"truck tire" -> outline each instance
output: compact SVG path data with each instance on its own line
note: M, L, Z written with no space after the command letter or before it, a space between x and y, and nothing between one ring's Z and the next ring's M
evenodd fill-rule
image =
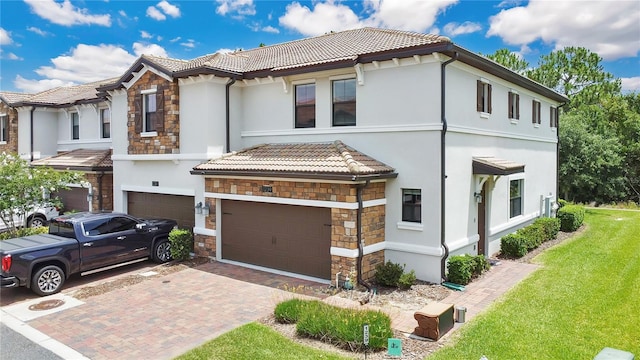
M48 265L41 268L33 275L31 285L31 290L39 296L45 296L57 293L61 290L65 280L65 274L60 267L53 265Z
M169 241L165 238L166 239L161 239L157 240L154 246L153 251L153 255L152 257L154 262L161 263L166 263L172 259L171 254Z
M35 215L28 220L28 227L34 228L32 227L46 226L47 222L45 218L41 216Z

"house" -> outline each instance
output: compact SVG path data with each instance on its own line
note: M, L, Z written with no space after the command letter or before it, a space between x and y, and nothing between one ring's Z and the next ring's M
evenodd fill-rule
M64 205L64 211L112 210L112 185L110 103L104 96L100 96L95 88L104 82L95 82L69 87L60 87L34 94L23 94L7 92L0 92L0 120L1 130L0 152L14 153L29 161L34 166L46 165L56 169L81 171L87 180L81 184L69 184L70 189L60 191L57 195Z
M208 54L189 61L142 55L121 77L97 86L99 99L109 99L113 171L113 209L137 215L171 217L195 233L195 253L234 263L326 281L355 274L361 282L371 281L377 265L387 261L403 264L423 280L440 283L448 255L465 253L491 255L499 251L499 238L549 213L557 195L558 108L568 101L564 96L452 43L447 37L365 27L241 52Z

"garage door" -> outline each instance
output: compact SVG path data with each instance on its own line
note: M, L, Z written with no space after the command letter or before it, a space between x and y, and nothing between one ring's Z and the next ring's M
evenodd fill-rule
M77 187L73 187L66 190L61 190L54 194L54 196L58 197L61 201L63 205L63 212L82 211L89 211L89 204L87 200L88 190L87 188Z
M320 278L331 279L331 210L326 208L314 208L299 206L224 200L222 204L222 258Z
M192 229L195 223L194 206L194 198L189 196L170 195L149 193L128 192L128 213L133 216L147 218L166 218L176 220L179 227L187 229Z

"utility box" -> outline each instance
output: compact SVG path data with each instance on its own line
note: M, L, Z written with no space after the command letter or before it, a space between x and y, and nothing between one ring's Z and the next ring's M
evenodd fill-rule
M432 302L414 313L414 317L417 321L418 325L414 330L415 335L435 340L440 338L454 326L454 308L453 304L448 304L436 302Z
M598 353L594 359L595 360L634 360L634 354L626 351L606 347Z

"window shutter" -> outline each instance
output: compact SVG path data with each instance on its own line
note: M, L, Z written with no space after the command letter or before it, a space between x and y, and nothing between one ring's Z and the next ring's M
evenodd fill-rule
M488 101L488 107L487 111L488 113L492 113L492 88L491 84L487 84L488 94L487 93Z
M158 132L163 132L164 130L164 86L159 86L156 93L156 111L154 120L155 130Z
M135 95L134 104L134 124L135 132L137 133L141 133L142 131L142 104L143 98L142 94L138 93Z
M535 100L533 100L532 103L532 123L535 124L536 122L535 116L536 104Z
M519 107L519 94L516 94L516 112L515 116L517 116L514 118L518 119L520 118Z
M479 80L477 80L477 110L478 112L482 112L483 110L483 95L482 97L483 89L483 83Z
M5 118L5 124L4 122L5 130L5 134L4 132L5 137L5 141L8 142L10 141L11 127L10 115Z
M514 118L513 105L513 94L514 93L510 92L508 94L508 116L510 119Z

